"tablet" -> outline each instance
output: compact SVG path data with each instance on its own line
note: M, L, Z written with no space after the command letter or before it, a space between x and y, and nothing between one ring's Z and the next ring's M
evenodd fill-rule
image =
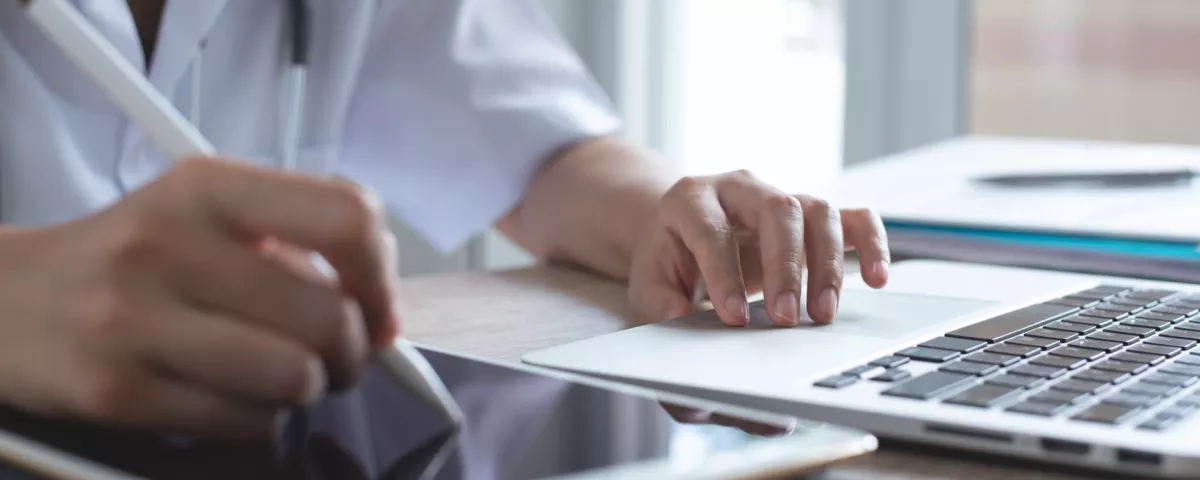
M379 370L371 371L354 390L331 396L309 409L295 413L274 442L219 442L119 431L40 418L9 410L0 411L0 478L60 478L110 480L136 478L240 480L269 478L324 479L414 479L640 478L671 479L770 477L799 475L873 451L877 440L864 432L798 419L728 407L527 366L496 363L422 347L423 352L464 410L466 423L456 431L434 410Z

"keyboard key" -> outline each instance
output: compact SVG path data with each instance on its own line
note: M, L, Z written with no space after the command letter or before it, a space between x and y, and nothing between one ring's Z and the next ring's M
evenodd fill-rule
M1047 379L1051 379L1059 377L1063 375L1068 371L1065 368L1039 365L1023 365L1010 369L1008 373L1018 375Z
M1122 325L1137 327L1141 327L1159 330L1160 329L1164 329L1172 324L1168 321L1163 321L1152 319L1142 317L1147 313L1131 319L1128 319L1121 322Z
M1127 345L1136 342L1139 337L1132 335L1123 334L1105 331L1091 334L1086 338L1101 341L1108 341Z
M1174 329L1174 331L1200 331L1200 321L1191 321L1183 323L1177 324Z
M1098 329L1094 326L1089 324L1071 322L1063 320L1064 321L1059 321L1048 324L1045 328L1056 330L1059 330L1071 332L1079 334L1084 334L1092 332Z
M1150 312L1138 313L1133 321L1139 320L1153 322L1158 322L1161 326L1153 328L1161 328L1171 323L1182 319L1183 315L1174 315L1163 313L1155 312ZM1128 323L1129 321L1124 322Z
M1006 342L1005 344L1009 344L1025 346L1030 346L1040 348L1047 348L1052 347L1060 343L1058 340L1026 336L1022 336Z
M1149 365L1156 365L1164 361L1164 357L1158 356L1135 353L1123 352L1112 356L1111 359L1120 361L1144 364Z
M1195 377L1161 372L1155 372L1145 377L1142 381L1151 383L1155 383L1167 385L1174 385L1182 387L1190 386L1200 380Z
M1017 388L1035 388L1045 383L1045 379L1036 377L1027 376L1012 374L1004 374L987 379L985 383L989 384L1005 386Z
M1073 315L1065 318L1063 321L1080 324L1084 324L1096 327L1103 327L1113 323L1114 319L1096 317L1083 315Z
M886 369L875 365L863 365L843 372L843 375L861 378L871 377L883 372Z
M1029 361L1032 364L1068 369L1074 369L1084 365L1085 361L1083 360L1068 357L1056 356L1047 354L1035 358Z
M1091 308L1078 313L1081 316L1096 318L1111 321L1122 319L1130 315L1124 310L1115 310L1096 308Z
M958 352L946 350L922 347L913 347L897 352L897 354L915 360L938 363L944 362L955 358L959 356Z
M1089 338L1084 339L1075 341L1069 344L1071 347L1096 350L1103 352L1115 352L1124 346L1120 343Z
M1173 364L1161 368L1158 372L1191 377L1200 377L1200 366L1183 365L1179 364Z
M1028 398L1030 402L1054 404L1057 405L1066 405L1081 402L1091 397L1091 395L1087 393L1067 391L1065 390L1047 390L1047 391L1034 395Z
M1104 330L1106 332L1115 333L1138 336L1139 337L1145 337L1151 335L1155 330L1147 328L1124 325L1118 325L1109 327Z
M1107 383L1071 378L1050 386L1050 389L1064 391L1080 393L1097 394L1103 393L1113 387Z
M983 376L998 371L999 367L992 364L979 363L963 361L959 361L942 366L939 370L942 371L953 372L979 376Z
M1161 356L1162 357L1167 357L1179 354L1182 350L1178 348L1156 345L1140 344L1128 348L1127 352Z
M1156 414L1155 417L1172 418L1179 419L1188 417L1193 413L1194 407L1183 405L1175 405L1163 410Z
M1102 284L1074 295L1103 294L1110 296L1126 292L1132 289L1129 287L1117 285L1110 285Z
M1131 298L1152 301L1158 301L1178 293L1178 291L1159 289L1150 289L1146 290L1136 290L1123 296L1126 298Z
M1083 307L1099 303L1098 300L1091 298L1070 296L1048 301L1047 303L1072 307Z
M1175 298L1164 302L1164 305L1168 305L1176 308L1187 309L1200 309L1200 303L1194 300L1190 300L1186 298Z
M1131 375L1126 373L1103 370L1099 370L1090 368L1071 377L1075 379L1087 380L1105 383L1119 384L1131 378Z
M1088 422L1108 424L1119 424L1127 421L1138 413L1137 409L1118 405L1102 403L1091 407L1072 417L1073 420Z
M1152 383L1142 381L1130 385L1122 389L1122 392L1125 392L1150 396L1169 396L1179 391L1181 387L1177 386Z
M887 370L884 372L871 378L872 381L887 382L896 382L908 379L913 375L905 370L896 368Z
M1178 400L1177 405L1191 408L1195 408L1200 407L1200 396L1194 395Z
M1129 313L1141 311L1144 306L1151 305L1151 302L1146 301L1123 298L1123 296L1117 296L1117 298L1105 300L1102 304L1092 307L1101 310L1106 310Z
M1200 310L1193 308L1169 305L1161 305L1150 309L1151 312L1180 316L1189 316L1200 312Z
M1020 357L1025 357L1032 356L1040 352L1040 348L1008 343L996 345L983 350L986 352L1002 355Z
M1020 389L995 385L978 385L955 395L945 400L944 403L985 408L1003 403L1007 399L1013 397Z
M1144 341L1146 344L1159 345L1183 349L1190 349L1198 343L1194 340L1160 336L1150 337Z
M1049 417L1059 413L1067 409L1068 404L1052 404L1027 401L1015 405L1006 409L1006 411L1020 413Z
M894 368L905 364L909 362L909 359L905 357L894 355L885 356L870 362L870 365L879 366L885 368Z
M1130 408L1139 408L1151 406L1161 400L1160 396L1133 393L1125 391L1121 391L1102 400L1101 403L1111 405L1117 405Z
M1176 361L1177 364L1191 365L1196 366L1200 366L1200 355L1193 354L1189 355L1181 355Z
M972 352L983 348L989 344L983 341L972 340L949 337L939 337L923 343L919 346L930 348L953 351L964 353Z
M1060 330L1056 330L1045 328L1041 328L1028 333L1028 336L1053 339L1060 341L1069 341L1079 337L1078 333Z
M859 380L858 377L839 375L835 375L816 382L814 385L820 387L838 389L846 387L855 383Z
M1148 366L1144 364L1119 361L1115 360L1107 360L1093 366L1092 369L1110 371L1130 374L1135 375L1147 370Z
M972 375L937 371L924 374L894 386L881 393L884 395L895 396L923 400L929 399L941 394L971 383L976 377Z
M1100 351L1069 346L1063 346L1050 351L1049 354L1052 355L1080 359L1087 361L1097 360L1103 356L1104 354Z
M1160 418L1156 417L1146 421L1138 425L1137 429L1149 431L1162 431L1167 429L1177 423L1178 419L1170 418Z
M1200 332L1189 330L1182 330L1177 327L1163 332L1160 334L1165 337L1178 338L1196 341L1200 341Z
M963 360L970 362L982 363L986 364L1002 366L1010 366L1019 362L1020 358L1016 356L984 352L980 352L963 358Z
M1075 311L1074 307L1050 304L1036 304L1000 315L948 333L947 336L992 342L998 342L1035 328L1041 324Z

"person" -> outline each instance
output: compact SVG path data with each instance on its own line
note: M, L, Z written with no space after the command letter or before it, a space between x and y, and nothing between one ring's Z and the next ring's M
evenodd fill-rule
M439 248L450 249L492 224L543 261L567 262L628 282L630 302L649 321L690 314L694 293L702 283L722 322L734 327L748 324L747 293L763 292L768 316L779 328L797 325L803 301L813 321L830 323L838 310L845 249L858 249L864 282L878 288L887 282L889 256L882 221L869 210L836 210L822 199L782 192L748 172L683 177L661 156L618 139L620 121L599 88L534 0L474 0L312 1L312 44L297 172L278 171L284 11L279 2L108 0L78 2L80 12L214 143L222 158L167 159L29 21L15 0L0 0L0 331L0 402L32 413L130 428L235 437L267 435L285 410L349 387L362 373L371 345L385 345L401 332L394 238L388 233L385 210L406 220ZM325 256L337 277L314 274L304 261L309 251ZM361 186L331 178L341 173Z

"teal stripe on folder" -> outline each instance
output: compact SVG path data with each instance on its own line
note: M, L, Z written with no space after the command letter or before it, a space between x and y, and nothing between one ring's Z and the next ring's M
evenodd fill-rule
M983 241L1002 242L1028 246L1091 251L1097 252L1161 258L1184 259L1200 259L1200 254L1196 243L1135 240L1009 231L961 227L923 225L904 222L885 222L888 230L896 232L900 231L944 235L975 239Z

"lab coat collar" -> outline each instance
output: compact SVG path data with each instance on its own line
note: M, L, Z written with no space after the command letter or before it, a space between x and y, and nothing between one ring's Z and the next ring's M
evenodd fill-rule
M150 71L149 80L160 91L168 95L173 92L188 69L225 7L227 0L169 0L167 4L163 16L154 62Z

